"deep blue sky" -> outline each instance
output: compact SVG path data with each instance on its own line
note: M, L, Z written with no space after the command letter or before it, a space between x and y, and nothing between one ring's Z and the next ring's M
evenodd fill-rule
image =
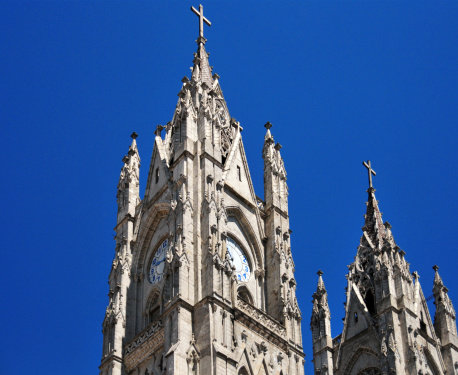
M411 265L411 271L418 270L425 296L432 294L433 267L436 263L458 309L456 230L458 67L458 2L372 2L368 1L234 2L204 2L205 13L213 25L205 31L211 64L218 74L230 112L245 128L242 134L256 193L263 197L263 165L261 154L266 121L272 121L275 140L283 145L282 153L288 174L293 253L296 266L299 302L303 315L303 341L307 356L306 373L311 373L310 300L316 286L316 271L321 267L330 298L333 336L341 333L346 268L353 260L361 233L366 198L367 174L360 162L370 159L378 175L373 179L384 218L392 224L395 238ZM107 279L114 253L113 229L116 218L116 188L123 155L127 152L132 131L139 132L138 144L142 160L141 187L143 195L156 126L171 121L183 75L189 77L199 24L188 2L0 2L0 103L1 144L4 156L1 191L3 199L3 269L0 273L2 304L1 374L97 374L102 348L101 325L108 299Z

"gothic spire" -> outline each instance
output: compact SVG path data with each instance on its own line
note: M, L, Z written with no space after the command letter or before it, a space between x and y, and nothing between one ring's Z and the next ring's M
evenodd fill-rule
M138 134L134 131L131 136L133 139L127 155L124 156L122 160L124 164L121 170L120 176L117 189L118 189L117 195L118 205L118 221L122 219L127 212L133 216L135 213L135 206L140 202L139 193L139 178L140 158L136 142Z
M272 126L273 125L269 122L268 122L263 126L265 127L267 131L266 130L265 141L267 143L271 143L275 140L273 140L273 136L271 134L270 129Z
M124 166L121 168L121 172L120 177L118 184L118 190L122 190L124 188L129 186L121 185L124 183L133 183L138 186L139 169L140 165L140 159L136 142L136 139L138 135L136 132L133 132L131 136L132 138L132 142L127 155L124 156L122 160L124 162Z
M275 174L277 174L286 181L286 171L284 165L283 160L281 156L280 151L282 147L279 143L275 144L274 139L269 129L273 126L269 121L264 126L267 130L266 132L263 150L263 157L265 162L269 162L272 166L274 170Z
M322 277L323 273L320 269L317 273L319 277L317 285L317 292L323 293L322 292L326 293L326 291L324 283Z
M399 280L400 289L398 289L399 293L408 295L411 285L412 279L409 269L409 264L404 257L405 253L397 246L391 231L391 225L387 222L383 223L381 213L374 193L375 190L372 184L372 176L376 175L371 166L370 161L362 163L368 170L369 179L368 198L364 225L362 228L363 231L355 260L349 267L349 278L359 289L360 294L364 298L369 291L371 296L377 298L391 294L396 294L396 290L394 280ZM389 281L384 283L377 283L375 279L381 279Z
M313 299L314 307L325 309L328 313L329 311L328 305L327 292L322 277L323 273L320 269L317 273L319 277L318 280L316 292L313 295Z
M317 273L319 277L318 280L316 292L313 294L313 298L312 302L313 304L311 322L311 326L313 341L316 341L318 338L331 335L330 318L330 312L328 304L327 292L323 281L322 276L323 273L320 269Z
M443 283L442 279L439 274L438 271L439 267L436 265L435 265L432 267L435 272L434 283L434 287L437 288L442 288L444 286Z
M280 143L275 144L274 139L270 131L272 124L268 121L264 126L267 128L262 154L264 161L264 194L266 202L266 206L268 207L272 204L286 212L287 208L288 187L286 182L287 178L286 170L280 152L282 147Z
M201 81L202 83L206 83L209 88L211 88L213 84L212 73L211 75L212 70L209 64L208 58L209 54L206 51L203 43L199 43L198 50L193 61L194 64L193 69L192 79L196 81Z
M375 171L371 167L370 161L368 159L367 163L363 161L363 165L368 169L369 181L368 196L368 200L366 203L367 207L365 217L365 224L362 230L368 235L374 246L379 248L383 245L383 241L386 237L386 232L384 224L383 226L382 215L378 206L378 202L375 196L375 189L372 185L372 175L376 175Z
M206 42L206 40L203 35L203 27L204 23L211 27L211 22L203 16L203 6L199 4L199 12L193 6L191 9L199 18L199 36L196 41L198 45L197 53L194 54L195 57L193 61L194 65L192 69L192 80L197 81L205 82L208 87L212 87L213 82L212 75L212 70L209 64L208 59L209 53L207 53L204 46Z
M441 277L438 272L439 267L436 265L432 267L435 271L435 276L434 280L433 293L435 300L436 310L443 307L447 313L453 317L456 317L455 311L451 300L448 295L448 288L444 284Z
M433 291L435 309L434 324L434 329L442 345L442 352L446 366L450 368L452 374L456 367L456 360L451 360L456 355L456 345L452 344L458 342L457 326L456 321L456 313L451 300L448 295L448 289L445 287L442 279L438 272L439 267L436 264L433 268L435 272Z

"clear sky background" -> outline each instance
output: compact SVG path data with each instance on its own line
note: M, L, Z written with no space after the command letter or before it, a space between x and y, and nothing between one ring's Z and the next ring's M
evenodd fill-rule
M330 300L333 336L342 332L347 266L354 260L364 218L368 174L361 161L370 159L377 174L374 181L384 218L392 224L394 237L411 264L411 271L418 271L425 296L431 295L435 263L458 309L456 230L458 68L458 2L389 1L209 2L202 5L213 26L205 30L210 61L218 75L231 115L239 121L256 194L263 197L263 162L261 156L266 121L272 122L275 141L283 145L282 153L288 174L292 250L296 265L297 291L301 311L307 375L313 372L310 328L311 296L316 289L317 269L322 269ZM198 18L189 10L191 2L0 2L0 107L1 145L4 157L1 190L4 211L1 219L3 268L0 273L2 334L0 374L97 374L102 350L101 326L108 300L107 279L114 253L113 227L116 221L116 188L123 157L127 152L135 130L142 160L141 189L143 195L153 144L155 126L171 120L183 76L189 76L198 33Z

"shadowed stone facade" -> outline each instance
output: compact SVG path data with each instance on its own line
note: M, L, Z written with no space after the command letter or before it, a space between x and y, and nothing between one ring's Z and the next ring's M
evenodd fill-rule
M313 343L313 359L315 374L326 375L361 375L394 374L423 375L458 374L458 342L455 310L436 267L433 291L436 309L433 325L417 272L411 273L404 252L396 245L389 222L383 223L372 183L372 170L369 162L366 166L369 171L369 183L367 207L363 232L354 262L348 266L344 325L342 333L335 338L331 337L330 313L327 294L320 270L317 289L313 297L311 324Z
M100 375L143 374L167 374L302 375L304 360L302 347L301 316L296 297L295 267L291 252L286 174L279 143L275 144L268 122L263 148L264 170L264 201L255 195L242 142L242 127L230 114L220 86L218 74L212 74L202 30L194 58L191 78L183 78L179 98L172 120L165 126L158 126L143 200L139 197L139 175L140 161L134 132L132 144L125 158L118 186L118 209L115 257L109 277L109 303L103 323L103 354L100 369Z

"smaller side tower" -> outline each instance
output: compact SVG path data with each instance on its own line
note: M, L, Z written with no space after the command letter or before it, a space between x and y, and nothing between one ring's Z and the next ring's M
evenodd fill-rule
M438 272L439 267L436 264L433 268L435 272L434 284L433 288L434 302L436 309L434 319L434 327L437 335L441 341L441 350L447 373L452 374L458 373L458 342L456 320L456 314L451 300L448 295L448 290L444 285L441 277Z
M333 375L332 337L331 335L330 310L328 304L327 292L322 277L323 272L320 269L317 273L319 277L316 291L313 295L313 306L310 326L311 326L313 345L313 358L315 374L326 375Z
M270 131L272 124L268 121L265 125L266 132L262 155L264 160L264 187L266 222L265 226L267 242L266 247L266 264L267 312L286 327L288 339L302 348L301 315L296 296L296 281L294 277L295 268L291 251L288 209L288 189L286 181L286 170L280 152L282 147L279 143L275 144L274 139Z
M436 305L439 306L436 316L436 329L442 329L442 340L447 343L441 348L420 283L418 272L410 273L410 268L404 253L395 242L391 225L387 222L383 222L372 181L375 172L368 161L363 163L368 170L369 184L364 227L354 262L348 266L344 325L342 334L331 340L330 333L330 319L326 292L320 276L317 291L314 295L311 327L313 335L315 374L352 375L379 375L404 374L408 375L429 374L437 375L455 373L454 367L456 352L456 327L454 323L455 314L439 276L436 274L435 289ZM447 354L450 358L446 366L444 358Z

